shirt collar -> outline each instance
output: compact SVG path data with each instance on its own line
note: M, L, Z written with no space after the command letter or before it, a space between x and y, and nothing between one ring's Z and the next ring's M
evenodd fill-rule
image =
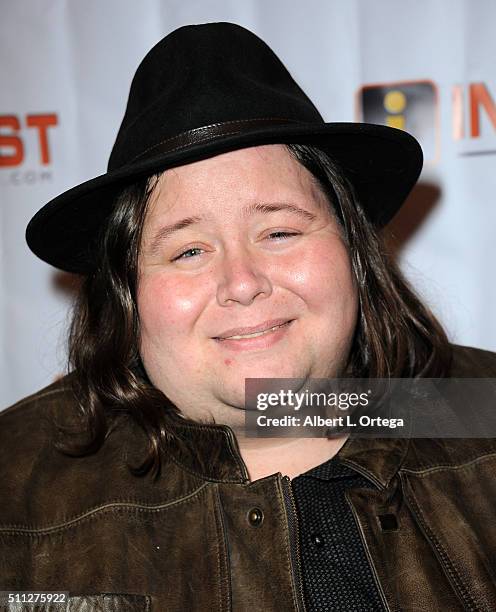
M295 478L311 478L327 482L341 480L347 480L359 477L358 472L347 465L340 461L339 454L330 459L310 469Z

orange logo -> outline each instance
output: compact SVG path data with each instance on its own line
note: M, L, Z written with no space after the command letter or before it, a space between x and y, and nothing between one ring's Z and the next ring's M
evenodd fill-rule
M24 145L21 133L21 120L15 115L0 115L0 167L13 167L18 166L24 162ZM58 119L55 113L50 114L31 114L26 116L25 123L25 127L36 130L38 138L39 150L39 159L41 164L45 165L49 164L51 159L48 134L48 128L58 125ZM10 131L3 133L6 127Z
M50 144L50 130L59 124L57 113L42 113L38 114L29 114L24 117L13 115L0 115L0 168L12 170L3 176L1 181L15 185L32 184L43 181L51 180L50 164L52 160L52 154ZM27 160L32 161L27 169L26 165ZM31 163L36 159L34 169Z
M460 85L454 85L452 89L452 136L454 140L459 141L465 139L465 142L475 139L480 139L481 143L493 135L496 128L496 105L486 85L482 82L471 83L466 86ZM478 147L459 152L463 155L473 155L489 153L494 153L494 147L493 143L489 143L490 150Z

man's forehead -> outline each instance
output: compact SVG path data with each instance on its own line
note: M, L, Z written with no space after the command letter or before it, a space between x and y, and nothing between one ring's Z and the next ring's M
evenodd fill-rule
M311 221L315 219L316 215L305 207L286 201L268 201L266 202L255 202L238 207L235 209L241 219L247 219L256 214L268 214L282 211L290 213ZM211 210L206 210L194 215L186 217L179 221L175 222L175 225L180 222L184 222L188 225L205 221L207 222L216 220L216 216Z
M279 181L308 179L306 170L288 149L286 145L278 144L247 147L226 152L189 163L166 169L159 177L157 188L159 188L166 184L189 185L194 186L194 182L209 178L213 173L218 178L223 175L227 177L233 176L248 177L253 180L264 178L271 179L272 183Z
M179 216L182 208L191 210L193 216L200 216L207 221L209 217L208 208L215 210L216 202L222 200L222 204L233 203L228 207L244 218L255 212L269 212L264 207L264 203L278 207L285 206L289 212L291 205L303 204L313 198L318 205L328 209L329 204L327 196L318 180L289 152L285 145L265 145L237 150L185 165L165 170L158 178L152 192L148 209L149 216ZM202 207L199 211L191 209Z

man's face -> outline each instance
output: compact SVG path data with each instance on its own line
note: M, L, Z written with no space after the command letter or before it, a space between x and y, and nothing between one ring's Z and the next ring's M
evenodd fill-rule
M329 210L329 204L310 173L295 160L283 145L266 145L227 153L163 172L152 196L143 231L137 301L141 327L140 350L144 366L151 381L187 416L196 420L215 418L216 422L238 427L244 423L244 378L300 378L337 376L345 367L357 318L357 293L346 248L341 237L338 223Z

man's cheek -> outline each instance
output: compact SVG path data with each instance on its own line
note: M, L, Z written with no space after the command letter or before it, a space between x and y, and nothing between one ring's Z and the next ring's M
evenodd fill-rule
M186 291L182 286L176 283L150 282L142 286L139 298L138 305L139 315L141 320L145 327L155 327L182 328L187 326L188 320L193 317L196 307L196 302L190 288Z

